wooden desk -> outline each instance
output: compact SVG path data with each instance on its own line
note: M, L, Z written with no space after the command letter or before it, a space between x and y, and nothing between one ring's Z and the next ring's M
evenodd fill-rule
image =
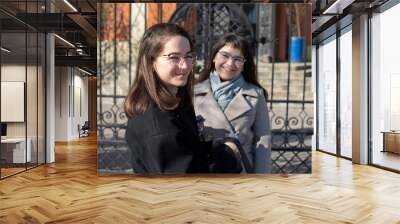
M25 138L8 138L4 139L1 139L2 160L3 159L4 159L9 163L20 163L31 162L31 139L27 138L26 142L28 143L26 149L26 154L25 151Z
M383 152L390 152L398 154L400 154L400 131L393 132L391 131L388 131L384 132L380 132L383 133Z

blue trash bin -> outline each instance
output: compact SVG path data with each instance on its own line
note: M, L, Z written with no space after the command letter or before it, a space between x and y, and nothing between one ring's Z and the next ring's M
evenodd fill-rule
M291 37L290 42L290 61L293 62L299 62L303 61L303 50L304 38L302 37Z

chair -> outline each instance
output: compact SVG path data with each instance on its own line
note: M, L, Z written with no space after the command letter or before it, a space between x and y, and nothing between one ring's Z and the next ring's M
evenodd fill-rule
M90 127L89 121L85 121L85 122L82 126L81 128L79 124L78 126L79 138L82 137L87 137L89 135L89 131Z

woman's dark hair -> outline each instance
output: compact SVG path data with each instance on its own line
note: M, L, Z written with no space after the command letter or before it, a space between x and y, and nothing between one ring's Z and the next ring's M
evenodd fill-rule
M220 49L226 45L230 45L238 49L242 52L243 56L246 60L244 64L242 75L246 82L251 83L263 89L264 95L267 101L267 93L265 89L260 85L257 79L255 63L254 62L252 49L248 41L242 36L238 34L232 33L228 33L217 40L217 41L212 48L211 53L206 61L204 68L199 77L196 81L197 84L209 78L212 71L215 70L215 65L213 61Z
M165 23L160 23L153 26L146 30L140 42L138 57L137 59L136 74L134 82L125 99L124 106L124 110L128 117L132 117L145 112L152 103L156 104L160 109L166 111L175 109L180 104L183 106L192 106L192 95L194 76L192 70L189 75L187 83L184 87L179 87L178 90L177 96L173 96L159 78L154 68L153 64L155 60L163 50L164 45L171 37L180 36L187 38L190 45L191 51L194 51L194 45L188 33L181 27L175 24Z

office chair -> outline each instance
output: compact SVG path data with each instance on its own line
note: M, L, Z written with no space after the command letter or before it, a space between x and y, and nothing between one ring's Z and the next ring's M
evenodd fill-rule
M82 126L81 128L79 124L78 126L79 134L79 138L82 137L87 137L89 134L90 124L89 126L89 121L85 121L85 122Z

